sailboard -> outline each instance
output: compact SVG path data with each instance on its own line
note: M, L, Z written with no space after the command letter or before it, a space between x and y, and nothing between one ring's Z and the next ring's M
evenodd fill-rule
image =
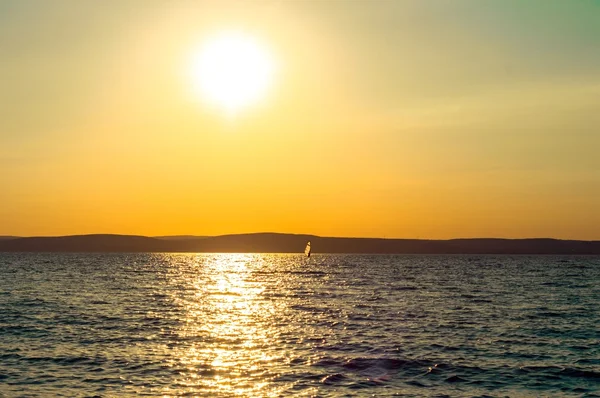
M309 257L310 257L311 253L311 244L309 240L306 246L305 251L304 251L306 256Z

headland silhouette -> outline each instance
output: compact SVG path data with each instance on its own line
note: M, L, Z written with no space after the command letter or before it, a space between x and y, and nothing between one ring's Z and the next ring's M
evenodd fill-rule
M390 254L573 254L600 255L600 241L563 240L547 238L513 239L487 238L454 239L444 240L363 238L328 237L300 234L266 233L250 233L215 236L172 236L150 237L145 236L101 234L48 237L5 237L0 240L0 251L5 252L214 252L247 253L303 253L307 241L311 241L314 254L325 253Z

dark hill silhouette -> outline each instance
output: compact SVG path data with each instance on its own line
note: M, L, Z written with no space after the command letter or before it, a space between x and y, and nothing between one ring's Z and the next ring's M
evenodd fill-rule
M106 235L97 234L93 235L83 235L52 237L29 237L0 241L0 251L47 252L120 252L169 251L168 243L157 239L142 236L120 235Z
M540 238L536 239L493 239L489 238L440 240L355 238L320 237L312 235L304 235L269 233L229 235L210 237L162 237L158 238L127 235L84 235L53 237L31 237L0 240L0 251L19 252L227 252L302 253L307 241L311 241L314 253L417 254L600 254L600 241L561 240Z
M172 235L168 236L155 236L153 237L157 239L174 240L195 239L200 239L208 237L208 236L187 235L186 235Z

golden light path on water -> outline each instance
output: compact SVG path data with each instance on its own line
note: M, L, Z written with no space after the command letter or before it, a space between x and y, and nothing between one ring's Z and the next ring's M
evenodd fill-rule
M178 295L174 297L174 302L184 308L187 316L176 337L185 343L176 348L170 366L181 368L175 388L169 391L163 391L164 397L179 396L189 393L209 392L214 396L232 396L255 397L278 396L287 386L283 382L277 387L267 381L271 363L283 361L285 350L275 351L270 343L278 332L272 325L273 316L278 310L278 302L262 298L261 294L265 288L260 282L252 279L252 273L264 265L264 258L260 255L236 254L216 254L211 256L199 256L194 259L194 269L198 272L187 275Z

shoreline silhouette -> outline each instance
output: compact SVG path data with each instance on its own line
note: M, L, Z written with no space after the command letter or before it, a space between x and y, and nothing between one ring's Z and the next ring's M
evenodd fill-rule
M502 238L474 238L439 240L370 238L324 237L302 234L267 233L250 233L215 236L169 236L153 237L132 235L99 234L46 237L3 237L0 241L0 252L188 252L257 253L303 253L307 241L311 241L314 254L324 253L370 254L563 254L600 255L600 241L566 240L547 238L506 239Z

